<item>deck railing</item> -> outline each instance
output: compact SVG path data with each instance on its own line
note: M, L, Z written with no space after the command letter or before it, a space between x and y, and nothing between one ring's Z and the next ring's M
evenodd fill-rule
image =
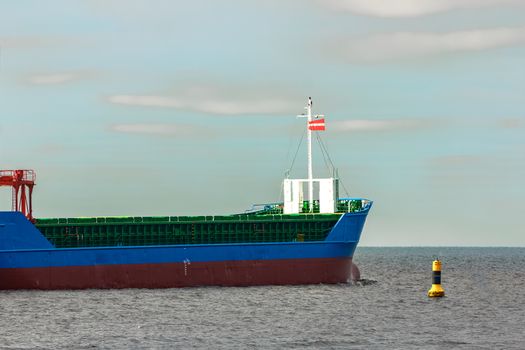
M336 207L336 213L350 213L363 211L369 209L371 202L370 200L359 198L342 198L337 200ZM271 203L269 204L255 204L248 212L264 215L269 214L283 214L283 203ZM320 213L319 200L313 200L313 211L310 210L310 203L307 201L303 201L303 204L300 209L300 213Z

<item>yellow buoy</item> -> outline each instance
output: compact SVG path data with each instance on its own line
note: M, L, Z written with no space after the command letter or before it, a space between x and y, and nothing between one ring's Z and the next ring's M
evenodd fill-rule
M446 294L441 286L441 262L438 260L434 260L432 266L432 286L430 290L428 292L428 296L431 297L442 297Z

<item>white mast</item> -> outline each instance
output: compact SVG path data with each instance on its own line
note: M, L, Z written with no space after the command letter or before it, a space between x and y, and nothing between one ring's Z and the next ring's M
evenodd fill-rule
M283 193L284 197L283 214L296 214L305 213L303 203L303 194L304 184L308 183L308 212L313 212L314 183L318 184L319 205L318 212L322 214L329 213L335 213L337 209L338 183L336 178L313 179L312 156L312 129L321 131L325 129L324 125L324 115L312 115L312 100L309 96L306 108L307 114L298 115L297 117L307 118L307 123L308 143L307 147L308 165L308 178L304 179L293 179L285 178L283 182ZM321 116L323 119L316 119Z
M307 116L308 150L307 149L308 155L307 154L308 164L308 183L309 205L309 211L313 213L313 181L312 158L312 132L309 127L312 120L312 100L309 96L307 107Z

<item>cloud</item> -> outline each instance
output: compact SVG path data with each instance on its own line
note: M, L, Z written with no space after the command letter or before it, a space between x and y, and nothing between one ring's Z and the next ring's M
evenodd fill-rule
M57 73L53 74L44 74L31 76L28 80L31 84L40 85L46 85L59 84L66 83L79 78L79 75L74 73Z
M522 119L514 118L506 118L499 121L499 126L505 129L518 129L523 127L525 123L524 122Z
M381 34L357 40L348 40L347 45L340 45L343 57L347 60L354 61L374 62L390 60L407 59L450 53L486 50L501 47L505 47L525 44L525 26L516 28L499 28L440 33L401 32Z
M400 119L396 120L357 120L335 121L326 126L331 130L338 132L366 131L370 131L403 130L421 128L429 125L429 122L422 120L408 120Z
M25 79L28 83L35 85L52 85L63 84L84 79L88 79L92 78L101 74L100 71L94 70L78 70L76 71L66 71L60 72L44 73L34 74L30 76Z
M39 145L37 149L35 150L40 154L48 154L46 155L60 153L66 151L67 149L65 145L54 143L47 143L45 144Z
M24 48L38 48L54 46L58 46L70 41L65 38L59 37L30 36L0 36L0 48L17 49Z
M163 107L182 108L184 104L182 101L175 97L164 96L146 95L115 95L108 97L108 101L112 103L126 105L136 106L157 107Z
M239 99L238 100L226 97L200 96L191 97L187 96L151 95L114 95L108 97L108 101L112 103L132 106L155 107L173 108L189 110L213 114L226 115L266 114L271 114L288 113L294 110L294 106L288 101L284 99L267 97L255 98L251 98L243 100Z
M430 159L430 164L433 166L443 167L454 166L458 166L478 164L484 160L480 156L467 155L448 155L446 156L434 157Z
M386 0L327 0L322 3L336 10L349 11L358 14L372 16L389 18L404 17L414 17L460 9L466 9L490 6L500 6L504 4L518 4L521 0Z
M165 136L190 137L197 135L206 135L210 134L209 130L205 128L199 128L187 125L170 123L125 123L121 124L115 124L110 127L111 131L122 133L150 135Z

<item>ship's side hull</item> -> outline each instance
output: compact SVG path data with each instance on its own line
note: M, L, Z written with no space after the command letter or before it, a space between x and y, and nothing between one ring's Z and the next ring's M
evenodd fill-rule
M329 242L289 242L291 243L205 245L150 247L127 247L10 251L0 251L0 260L3 266L0 270L0 289L73 289L96 288L160 288L214 285L221 286L234 286L329 283L344 283L350 279L351 258L357 243Z
M301 259L223 261L215 262L173 263L147 264L129 264L19 268L1 269L0 274L0 289L77 289L100 288L161 288L207 286L243 286L266 285L322 284L345 283L350 279L351 258L323 258Z
M352 258L358 242L367 212L356 214L343 214L324 241L310 242L294 242L178 245L66 248L53 248L41 233L18 213L0 213L0 289L74 289L97 288L157 288L203 286L234 286L335 283L345 283L350 279Z

